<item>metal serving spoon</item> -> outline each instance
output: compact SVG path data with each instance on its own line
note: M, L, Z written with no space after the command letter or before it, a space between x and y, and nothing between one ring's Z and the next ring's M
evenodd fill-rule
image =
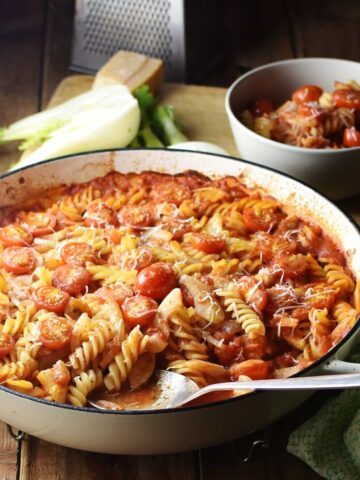
M200 389L195 382L184 376L170 371L160 370L157 377L156 384L157 392L156 397L151 399L148 403L143 403L140 407L132 406L132 409L146 410L174 408L179 407L206 394L219 391L244 390L252 391L257 390L313 390L332 389L355 388L360 387L360 374L344 374L301 377L294 378L240 381L212 384ZM105 410L113 410L117 408L111 408L111 400L88 401L94 407Z

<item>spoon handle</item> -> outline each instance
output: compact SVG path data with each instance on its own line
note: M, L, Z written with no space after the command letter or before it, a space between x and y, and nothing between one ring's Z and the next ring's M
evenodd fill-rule
M207 393L217 391L250 389L253 390L313 390L332 389L355 388L360 387L360 374L341 374L337 375L328 375L279 379L256 380L242 381L212 384L205 387L196 392L187 398L183 403L186 403Z

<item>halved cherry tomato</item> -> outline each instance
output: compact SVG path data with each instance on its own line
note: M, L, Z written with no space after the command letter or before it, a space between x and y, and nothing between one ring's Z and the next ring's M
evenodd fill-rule
M333 98L335 103L337 107L344 108L353 109L360 112L360 91L355 90L350 88L348 89L341 89L333 91Z
M158 308L158 304L151 298L142 295L138 295L126 299L121 308L124 316L125 322L132 326L140 325L145 326L149 325L155 317Z
M40 237L44 235L54 232L56 224L56 217L50 213L44 212L28 212L22 222L22 227L30 233L35 237Z
M27 231L18 225L10 224L0 229L0 241L6 246L30 246L33 241L33 236Z
M298 105L298 112L301 117L308 118L312 118L316 119L324 115L324 111L318 104L308 103L302 103Z
M65 264L56 268L54 272L53 281L53 285L58 288L70 294L71 295L75 295L84 291L86 287L91 281L91 275L84 267Z
M32 294L35 304L38 309L45 309L52 312L59 314L63 313L70 299L70 295L66 292L54 287L48 286L40 286L34 290L33 294Z
M352 128L345 128L343 135L343 144L347 147L355 147L360 146L360 132L354 127L350 127Z
M293 92L292 96L292 100L298 104L317 101L319 99L323 92L323 90L319 87L315 85L303 85Z
M264 310L266 306L267 302L267 295L266 291L264 287L258 280L253 277L244 275L237 279L235 284L237 288L247 304L248 304L258 312Z
M134 228L148 227L153 224L153 217L149 209L143 206L131 205L126 205L122 207L118 214L118 220L120 225L127 226Z
M0 358L3 358L7 355L14 349L15 343L14 338L8 334L6 333L0 333Z
M137 270L139 271L149 266L153 262L153 257L152 253L148 248L140 248L126 251L119 254L116 260L122 269L129 270Z
M252 104L251 109L250 109L254 116L260 116L264 114L268 114L274 111L274 107L271 101L267 99L259 99L261 100L257 100Z
M287 239L280 236L275 235L271 235L264 232L261 232L256 240L257 246L265 260L269 261L277 254L290 254L295 252L297 247L296 241L292 239Z
M92 262L96 259L93 251L90 245L84 242L69 242L64 245L61 250L61 257L64 262L71 265L76 266L80 266L84 267L86 264L86 262Z
M180 180L163 180L158 182L153 185L151 190L150 197L158 203L164 202L174 204L178 207L183 200L190 198L191 194L190 189L186 183L181 183Z
M225 249L226 245L226 241L221 238L207 234L201 233L193 233L190 238L190 242L193 247L205 253L212 254L216 254L221 253Z
M106 285L97 289L94 293L104 301L111 299L115 301L121 306L127 298L133 296L133 291L131 288L124 285L110 284L112 285Z
M300 278L304 276L308 267L307 259L303 255L297 254L299 255L294 254L290 255L282 254L278 254L272 259L272 264L279 276L285 279L295 279Z
M164 262L157 262L144 269L137 275L135 283L135 292L141 295L157 300L161 300L166 297L167 294L176 287L176 276L174 271L170 265Z
M36 263L36 258L34 252L31 248L27 247L9 247L4 250L2 259L4 268L9 272L18 275L30 273L35 269Z
M117 226L118 222L116 213L115 209L104 203L100 202L98 203L94 203L89 206L84 215L84 222L85 226L89 227L93 227L104 228L110 225Z
M64 318L55 316L54 316L40 322L39 331L40 329L39 340L46 349L53 350L58 350L62 348L67 345L70 341L72 332L72 326L70 322Z
M243 218L246 226L249 230L253 232L260 231L267 231L272 228L279 222L280 216L274 209L267 208L256 210L251 207L246 207L243 212Z
M245 375L249 377L253 380L267 379L269 374L269 367L268 363L262 360L254 359L252 360L247 360L240 363L236 363L230 367L230 373L233 380L238 380L240 375Z

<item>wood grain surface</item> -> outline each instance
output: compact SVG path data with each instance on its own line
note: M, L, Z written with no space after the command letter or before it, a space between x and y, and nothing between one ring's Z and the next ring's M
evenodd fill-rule
M214 70L200 81L211 87L208 91L193 87L165 86L164 100L173 102L180 117L184 119L191 137L205 139L219 143L231 153L235 153L224 112L221 105L223 92L213 87L227 87L237 76L250 68L272 61L299 56L332 56L360 61L359 0L344 0L340 3L334 0L294 0L290 2L283 0L227 0L223 5L227 35L228 53ZM270 449L256 449L248 463L243 463L252 442L264 436L262 431L230 443L195 452L174 455L141 457L112 456L81 452L57 446L28 436L22 443L18 455L16 442L11 438L4 425L0 423L0 479L21 480L83 479L166 480L315 480L321 478L297 459L285 451L289 434L319 408L330 395L324 392L315 395L302 406L272 426L269 433ZM69 65L74 4L73 0L0 0L0 125L6 125L46 106L60 81L70 76ZM3 172L19 155L15 144L0 147L0 168ZM341 202L341 206L360 220L360 204L358 198ZM210 96L210 107L199 103L199 92L207 91ZM192 115L194 110L201 112L200 123ZM203 125L211 116L211 124L204 133ZM181 102L177 103L178 88L183 89ZM74 80L68 79L65 85L68 89ZM91 77L81 81L91 83ZM209 115L209 107L216 115Z

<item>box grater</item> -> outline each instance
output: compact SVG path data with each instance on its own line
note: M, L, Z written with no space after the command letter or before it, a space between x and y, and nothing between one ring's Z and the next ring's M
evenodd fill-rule
M117 50L128 50L163 59L165 67L165 78L169 81L198 81L216 64L223 54L225 45L220 0L80 0L76 0L71 65L73 70L94 74Z

